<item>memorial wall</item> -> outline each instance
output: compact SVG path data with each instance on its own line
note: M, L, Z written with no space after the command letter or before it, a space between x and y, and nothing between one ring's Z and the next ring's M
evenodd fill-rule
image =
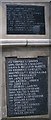
M1 79L1 85L0 83L1 89L1 94L0 96L2 96L0 100L0 108L1 119L6 120L10 119L9 120L13 119L13 120L17 119L24 120L22 119L33 120L50 120L51 118L51 81L50 83L51 77L51 54L51 38L50 40L51 32L50 33L51 26L50 28L51 20L51 16L50 12L51 8L51 3L47 2L43 2L27 1L10 1L8 0L4 2L3 0L2 0L2 4L0 4L0 8L2 16L1 19L1 28L0 32L2 40L0 38L0 44L1 52L0 57L1 55L1 68L0 70L2 74Z

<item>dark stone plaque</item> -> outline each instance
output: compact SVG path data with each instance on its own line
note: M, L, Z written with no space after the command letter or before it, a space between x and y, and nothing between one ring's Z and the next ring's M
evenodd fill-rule
M45 34L45 18L44 11L45 13L44 8L44 6L40 6L28 5L8 5L6 6L7 14L7 34L14 34L12 35L17 34L42 34L40 35Z
M30 115L43 115L48 114L48 66L47 68L48 64L48 60L47 57L43 57L31 58L18 58L15 57L11 58L6 58L6 72L7 78L6 76L7 80L7 113L9 117L23 116Z

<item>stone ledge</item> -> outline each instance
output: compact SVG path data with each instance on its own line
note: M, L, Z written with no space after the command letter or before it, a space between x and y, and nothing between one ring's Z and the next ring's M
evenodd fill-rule
M29 117L31 118L2 118L2 120L51 120L48 118L33 118Z

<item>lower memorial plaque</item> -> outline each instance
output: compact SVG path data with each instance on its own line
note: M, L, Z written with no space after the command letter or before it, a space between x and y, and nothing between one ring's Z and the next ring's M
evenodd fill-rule
M6 71L7 87L7 113L8 117L24 116L31 115L44 115L48 114L48 58L43 56L42 57L32 58L26 58L8 57L6 59Z

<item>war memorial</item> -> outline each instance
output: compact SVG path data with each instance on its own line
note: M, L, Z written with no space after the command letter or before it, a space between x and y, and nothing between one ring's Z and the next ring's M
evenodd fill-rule
M1 15L0 24L1 27L0 32L0 75L0 120L50 120L51 118L51 11L51 2L47 0L47 1L36 0L29 1L31 0L18 0L1 0L0 9L0 17Z

